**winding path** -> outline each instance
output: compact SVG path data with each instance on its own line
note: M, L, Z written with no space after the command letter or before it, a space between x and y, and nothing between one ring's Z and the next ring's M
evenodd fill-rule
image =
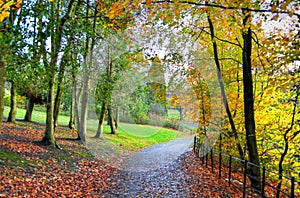
M165 166L176 160L179 156L186 152L190 150L190 147L193 141L193 138L189 137L189 138L178 139L170 141L166 143L159 144L146 148L141 151L134 154L130 157L124 160L122 168L126 171L139 172L146 172L148 171L157 169Z
M103 194L103 197L108 198L125 197L123 198L150 197L174 198L203 197L228 197L227 194L222 187L214 182L214 179L199 167L199 162L196 162L191 152L191 145L193 141L192 137L189 138L179 139L147 148L127 158L123 163L123 169L119 169L113 179L111 188ZM192 174L189 170L192 167L201 171L200 177Z

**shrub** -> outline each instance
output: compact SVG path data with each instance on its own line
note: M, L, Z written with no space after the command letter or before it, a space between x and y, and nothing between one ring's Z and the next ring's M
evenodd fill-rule
M165 119L164 127L171 128L177 130L179 130L179 126L180 122L179 118L169 118L171 117Z

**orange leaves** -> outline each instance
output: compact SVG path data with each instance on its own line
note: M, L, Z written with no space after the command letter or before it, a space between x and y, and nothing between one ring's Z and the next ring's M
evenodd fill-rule
M113 19L119 16L122 16L124 13L124 7L127 7L129 2L129 0L125 0L124 2L119 1L114 3L111 7L109 11L108 12L107 17L112 20Z
M26 126L25 127L4 123L0 135L0 197L90 197L98 197L109 185L111 175L116 170L96 159L86 159L79 155L73 154L78 150L82 152L87 152L86 150L82 151L83 147L79 142L67 141L58 142L67 150L58 150L36 145L32 141L42 137L43 131ZM68 137L75 135L72 130ZM66 136L65 130L63 135L57 134L61 137Z
M274 4L271 9L271 12L275 12L277 8L276 4L275 6Z

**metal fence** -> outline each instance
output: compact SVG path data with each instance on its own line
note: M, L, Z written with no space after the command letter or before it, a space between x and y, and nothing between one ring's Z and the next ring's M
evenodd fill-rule
M231 155L224 154L214 151L212 148L209 153L202 157L200 159L205 167L211 169L211 172L217 174L219 178L223 178L227 181L229 186L233 186L241 190L243 194L243 198L248 197L246 196L253 197L287 197L291 198L300 197L300 193L295 194L296 190L295 189L299 187L299 183L296 182L295 177L287 177L282 175L282 187L279 189L277 186L278 182L272 182L271 177L279 177L278 173L273 172L265 167L258 166L245 160L235 157ZM261 171L261 179L258 180L249 174L249 168L254 167L258 167ZM198 139L195 135L194 140L194 152L199 158L200 154ZM261 184L261 189L259 190L255 189L251 186L250 179L255 180Z

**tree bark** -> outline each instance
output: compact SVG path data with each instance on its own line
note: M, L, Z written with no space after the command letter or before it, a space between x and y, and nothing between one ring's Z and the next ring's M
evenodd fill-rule
M41 142L45 145L49 145L57 147L54 135L54 122L53 118L54 108L54 88L55 76L52 76L51 80L49 84L49 89L47 97L47 102L46 121L46 127L45 131L44 136Z
M14 82L12 80L11 85L11 92L10 109L9 115L7 121L8 122L10 122L15 123L16 121L17 106L16 93L17 95L16 91L16 87Z
M115 115L116 113L115 118L115 126L118 131L118 126L120 117L119 112L120 111L118 106L117 108L116 106L116 108Z
M75 108L75 103L73 93L72 95L71 103L70 114L70 118L68 126L70 129L74 129L76 128L75 119L75 114L74 116Z
M58 124L58 118L60 110L61 101L63 92L64 80L63 74L64 76L64 69L62 69L63 71L60 71L59 74L58 85L55 99L54 108L54 128L56 128Z
M75 119L77 128L78 138L76 139L80 140L81 139L80 136L79 132L81 123L80 124L79 109L79 100L81 96L81 93L82 89L81 87L78 91L77 85L77 81L75 78L74 82L73 91L73 97L72 95L74 102L74 109Z
M109 110L107 110L108 112L108 117L111 130L111 134L117 134L117 131L114 119L113 111L112 110L111 105L109 105L107 109Z
M26 109L26 113L24 119L24 121L31 122L32 120L32 113L34 108L35 100L33 96L30 96L27 100Z
M283 174L284 169L283 164L285 158L288 153L289 148L289 144L290 140L292 143L292 139L296 137L298 133L294 133L294 137L293 138L289 137L291 138L288 137L289 133L293 128L295 124L295 118L297 113L297 109L298 99L300 94L299 87L297 87L296 90L296 96L295 101L293 101L294 106L293 111L290 128L287 129L283 135L284 139L284 150L280 157L278 168L279 182L277 185L277 187L276 198L279 198L280 196L280 192L282 184Z
M58 122L58 118L60 110L60 106L62 98L64 86L65 76L65 70L67 63L68 65L68 60L70 56L70 49L72 48L74 40L74 36L73 32L71 32L70 37L68 44L66 48L67 48L64 54L62 59L58 76L58 86L55 100L54 115L54 127L57 127Z
M105 119L105 115L107 110L106 102L103 102L102 105L99 119L97 132L95 136L95 138L99 138L102 137L103 131L103 127Z
M88 112L88 107L89 87L90 79L88 75L89 74L84 74L84 79L83 84L84 82L83 88L83 92L81 104L80 122L80 126L78 126L79 128L78 133L79 131L80 138L84 145L85 143L86 145L86 124ZM87 62L85 63L86 65L87 63ZM85 66L88 67L87 65Z
M51 54L50 65L47 64L47 61L44 62L46 68L48 72L49 80L49 86L47 100L47 111L46 126L44 136L41 142L46 145L50 145L59 148L55 141L54 132L54 98L55 92L54 92L56 77L56 73L58 56L62 41L63 33L64 26L66 21L70 18L71 11L74 5L75 0L70 0L67 9L66 14L60 19L59 13L56 9L60 7L59 2L56 7L54 2L51 3L51 15L50 24L57 24L51 33Z
M90 78L91 70L93 62L93 51L95 43L95 36L94 34L93 36L87 35L86 39L85 56L85 61L83 71L84 71L83 78L83 92L81 105L80 126L78 126L79 130L78 131L81 139L84 144L86 144L86 123L88 116L88 100L89 96ZM95 33L96 25L97 13L97 9L95 4L95 7L93 19L93 23L92 30L95 35ZM87 7L86 16L89 16L89 1L87 1ZM88 25L88 18L86 18L87 22ZM90 44L90 40L91 38L91 42Z
M223 102L229 121L231 127L236 143L238 149L239 157L242 159L244 159L244 153L241 145L238 139L238 135L230 108L228 103L227 96L225 89L222 75L221 70L221 68L219 60L218 49L217 44L214 38L215 36L213 23L212 22L209 15L207 16L208 20L210 31L212 43L213 45L214 59L217 70L219 85L220 85Z
M5 82L5 64L2 50L0 50L0 128L2 125L2 121L4 109L4 94L5 90L4 86Z
M244 113L246 136L249 160L252 163L258 166L260 165L257 146L255 126L254 109L254 95L253 90L252 67L251 61L252 49L252 32L250 27L251 18L251 14L248 12L243 12L244 16L243 23L245 29L242 34L243 40L243 51L242 55L243 65L243 80L244 96L243 94L244 100ZM251 176L250 179L252 187L257 190L261 190L261 182L260 184L261 179L260 168L253 166L249 167L249 172Z

